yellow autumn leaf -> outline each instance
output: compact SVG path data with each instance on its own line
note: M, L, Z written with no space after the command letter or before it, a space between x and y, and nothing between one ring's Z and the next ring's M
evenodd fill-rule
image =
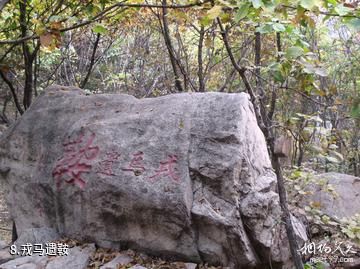
M214 19L216 18L221 14L222 10L222 6L215 5L217 6L212 7L207 13L208 18L210 19Z
M312 207L315 208L321 208L321 203L316 201L312 201L311 204Z
M45 26L41 24L38 24L35 30L35 33L40 36L43 35L47 31Z
M205 41L204 43L207 48L208 48L212 47L213 43L213 42L210 36L206 36Z
M56 48L59 48L61 44L61 36L59 31L56 31L54 30L50 32L45 32L44 34L40 35L40 43L42 47L47 48L47 50L52 51Z
M62 23L60 22L52 22L50 25L50 29L59 30L62 28Z

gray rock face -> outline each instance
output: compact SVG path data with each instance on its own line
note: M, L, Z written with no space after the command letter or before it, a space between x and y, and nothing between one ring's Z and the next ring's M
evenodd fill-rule
M312 191L311 195L304 198L303 204L307 204L313 202L320 204L320 209L329 216L341 218L344 217L349 217L360 213L360 178L345 174L335 173L331 173L325 173L316 176L316 180L314 180L320 184L313 184L308 188Z
M69 255L65 256L56 257L55 259L49 261L46 266L46 269L59 269L63 268L80 269L84 269L88 268L89 261L92 254L95 250L95 245L94 247L93 243L82 248L80 247L76 247L69 249Z
M0 250L4 249L4 248L8 247L8 244L4 241L0 240Z
M39 244L44 244L60 239L60 237L56 230L52 228L44 227L40 227L42 228L31 228L22 230L18 235L18 239L15 242L15 246L19 247L30 242L35 242Z
M46 267L47 261L47 257L45 256L40 256L36 255L38 256L26 256L14 259L5 263L0 265L0 269L12 269L16 268L27 269L36 269L40 268L43 269Z
M119 254L119 255L109 262L100 267L100 269L116 269L120 266L126 265L132 262L133 260L134 259L129 256L124 254Z
M185 269L196 269L197 268L197 264L191 263L185 263Z
M135 265L129 268L130 269L149 269L147 268L142 266L137 264L138 265Z
M141 100L125 95L95 95L87 96L79 89L53 86L35 101L30 108L0 139L0 167L2 178L7 183L8 203L19 233L29 228L48 227L55 229L60 235L97 243L99 246L136 249L154 255L159 255L191 262L206 262L236 268L264 268L271 260L272 268L279 268L289 257L286 235L280 225L280 208L277 194L275 190L276 181L267 152L264 138L257 125L252 106L246 94L227 94L215 93L193 94L179 94Z
M10 254L9 249L1 249L0 252L0 265L9 261L15 258L16 256Z

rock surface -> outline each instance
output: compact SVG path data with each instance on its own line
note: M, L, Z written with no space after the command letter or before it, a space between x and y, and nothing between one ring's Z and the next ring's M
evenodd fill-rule
M13 243L18 247L25 244L33 242L33 243L44 244L60 239L60 237L56 230L52 228L47 227L44 227L40 228L33 228L25 229L23 230L18 233L18 239Z
M137 264L138 265L135 265L129 268L130 269L149 269L147 268L142 266Z
M126 265L132 262L133 260L130 256L122 254L119 255L109 262L100 267L100 269L116 269L120 266Z
M276 181L267 152L264 138L256 123L253 108L246 94L205 93L201 94L179 94L140 100L128 95L86 95L79 89L54 86L49 88L34 102L30 108L0 139L0 179L6 182L8 204L19 234L31 228L50 228L56 230L60 235L89 242L96 242L100 247L131 248L151 254L191 262L204 262L236 268L264 268L270 261L273 268L280 268L290 257L284 228L280 224L280 209L278 195L275 191Z
M46 269L59 269L63 268L80 269L84 269L88 268L89 261L92 254L95 250L95 248L94 244L90 244L85 247L75 247L68 250L69 254L69 255L57 257L54 259L48 262L46 266Z
M15 258L14 256L10 254L8 249L4 249L0 250L0 265L9 261Z
M12 269L16 268L27 269L37 269L39 268L44 269L48 260L49 259L45 256L41 256L35 255L37 256L26 256L14 259L10 261L0 265L0 269Z
M148 269L146 267L139 265L141 264L137 264L135 265L130 267L129 269Z
M325 173L315 176L315 180L316 184L311 184L308 189L312 191L311 195L307 195L302 202L302 204L306 205L314 202L318 204L320 209L326 214L332 217L336 217L340 218L345 217L349 217L360 213L360 178L350 175L331 172L332 173Z
M0 136L6 131L7 127L4 125L0 124Z
M185 263L185 268L188 269L196 269L197 268L197 264L191 263Z

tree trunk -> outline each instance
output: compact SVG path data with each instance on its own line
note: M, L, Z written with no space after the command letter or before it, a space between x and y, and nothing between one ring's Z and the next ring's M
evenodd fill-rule
M96 36L95 42L94 43L91 57L90 62L87 73L84 79L80 85L80 88L85 88L86 85L89 79L93 69L95 62L95 57L99 42L101 37L100 33L99 32Z
M38 51L40 47L40 43L38 42L36 47L35 47L33 52L31 53L30 49L25 40L22 44L22 47L24 62L25 80L23 94L24 92L23 101L23 105L26 110L30 105L32 101L33 89L33 63ZM19 2L20 16L20 23L21 35L24 39L27 35L27 10L26 12L27 4L27 0L22 0Z
M205 90L204 76L203 67L203 54L202 49L203 51L203 45L204 37L205 33L204 26L201 26L199 33L200 37L199 36L198 51L198 70L199 88L199 92L204 92Z
M223 39L224 44L227 51L230 59L235 69L236 69L240 76L250 97L250 99L254 107L255 117L256 115L257 122L264 135L266 139L269 150L269 152L272 157L272 164L276 174L277 178L277 183L280 201L280 203L282 210L282 219L285 224L290 250L294 264L296 269L302 269L304 268L302 260L300 255L298 252L299 247L296 239L296 235L291 221L291 215L289 211L288 206L285 185L280 162L278 156L274 152L274 138L270 128L267 126L265 124L260 111L260 106L256 97L254 91L245 74L246 70L244 67L238 65L232 52L228 39L227 32L224 28L219 17L217 21L220 28L220 33Z
M162 3L164 7L161 9L163 10L162 15L162 23L163 27L162 27L164 39L169 55L171 63L175 78L175 85L176 89L180 92L183 92L183 89L180 77L180 73L176 62L176 58L173 47L172 42L170 35L170 31L168 26L167 15L167 11L166 4L167 6L166 0L163 0Z

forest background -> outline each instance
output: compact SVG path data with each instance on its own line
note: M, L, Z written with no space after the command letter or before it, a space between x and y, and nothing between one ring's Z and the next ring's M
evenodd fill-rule
M0 124L9 125L28 109L34 99L51 84L78 86L90 94L113 93L125 93L141 98L152 97L179 92L248 92L254 106L259 125L265 135L275 167L278 161L288 168L286 175L290 181L312 173L335 171L360 176L360 1L324 0L211 0L196 1L176 0L133 0L125 1L103 0L21 0L17 1L1 0L0 5ZM351 235L360 239L360 229ZM292 183L297 191L303 191L297 184Z
M76 1L54 0L1 1L0 30L0 73L1 77L0 120L3 124L10 124L29 107L33 99L50 84L73 85L85 89L89 94L102 93L127 93L140 98L157 96L177 92L196 92L215 91L231 93L252 90L265 125L278 137L284 134L291 137L294 145L290 163L300 168L306 160L313 167L324 171L335 170L356 175L360 174L359 160L360 74L359 70L360 20L359 1L313 0L290 1L282 0L227 0L196 2L178 1L137 1L86 0Z

